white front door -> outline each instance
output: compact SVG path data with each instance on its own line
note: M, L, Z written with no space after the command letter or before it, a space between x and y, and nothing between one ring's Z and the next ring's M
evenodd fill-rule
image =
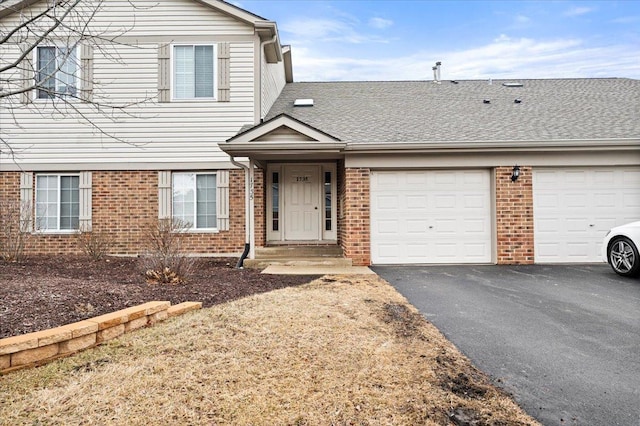
M320 166L316 165L285 165L284 170L284 222L285 240L316 240L321 239L320 230L320 214L322 210L320 202L320 184L319 180Z

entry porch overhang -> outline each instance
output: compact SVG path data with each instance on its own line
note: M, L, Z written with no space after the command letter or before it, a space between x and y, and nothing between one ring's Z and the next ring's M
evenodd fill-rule
M246 157L258 161L285 161L294 160L298 161L315 160L336 160L344 157L346 143L333 136L285 114L281 114L268 121L240 132L225 142L218 145L226 153L233 157Z

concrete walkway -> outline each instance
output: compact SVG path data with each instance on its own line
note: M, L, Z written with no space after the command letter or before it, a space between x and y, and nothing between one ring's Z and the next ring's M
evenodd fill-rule
M321 265L270 265L261 272L264 274L291 275L374 275L375 273L367 267L363 266L343 266Z

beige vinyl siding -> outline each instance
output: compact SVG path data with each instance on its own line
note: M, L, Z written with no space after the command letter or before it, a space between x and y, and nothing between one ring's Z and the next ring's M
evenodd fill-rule
M254 29L250 24L243 22L200 3L196 0L105 0L100 3L100 9L91 22L91 26L94 32L104 38L116 36L125 36L129 39L164 36L180 37L185 36L195 37L214 36L254 36ZM24 15L30 16L44 10L47 2L41 2L26 9ZM14 14L3 18L3 25L8 28L13 27L20 21L18 15ZM95 9L90 2L82 2L76 8L77 12L92 13Z
M285 77L284 60L274 64L270 64L266 62L264 53L262 56L262 73L261 77L262 81L261 110L261 117L264 117L268 112L284 87L286 83Z
M74 103L73 108L58 104L58 109L48 100L36 100L10 112L4 108L0 108L1 133L17 153L17 164L42 165L77 163L113 164L119 169L126 168L126 163L158 163L158 168L163 168L162 164L177 163L228 162L228 156L219 150L217 143L225 141L237 133L242 126L254 123L254 38L240 37L234 41L234 34L247 33L248 26L190 0L181 1L141 2L150 8L135 10L136 24L125 34L129 40L143 34L142 42L136 46L120 45L102 45L94 47L92 59L94 82L92 90L93 101L114 106L138 103L122 112L99 114L91 104L80 102ZM194 42L228 43L230 60L229 103L206 100L173 101L165 103L158 103L158 48L165 41L157 41L173 34L185 36L201 25L202 30L194 38ZM120 14L128 10L126 1L108 1L98 22L106 15L112 26L128 24ZM74 108L88 118L92 124L78 120ZM14 51L3 57L3 62L19 54L17 45ZM0 161L5 164L8 159L5 155ZM21 127L14 125L13 115ZM19 99L14 99L12 104L19 105ZM3 100L3 107L10 101Z
M194 0L133 0L127 1L107 0L103 9L104 13L100 13L93 23L99 28L112 33L128 29L127 36L144 37L162 35L203 37L217 35L253 35L254 29L249 25L217 11Z

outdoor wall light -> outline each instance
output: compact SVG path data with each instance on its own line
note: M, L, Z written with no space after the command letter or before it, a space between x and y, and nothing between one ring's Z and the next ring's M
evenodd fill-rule
M512 170L511 180L514 182L519 178L520 174L520 167L517 165L515 165Z

